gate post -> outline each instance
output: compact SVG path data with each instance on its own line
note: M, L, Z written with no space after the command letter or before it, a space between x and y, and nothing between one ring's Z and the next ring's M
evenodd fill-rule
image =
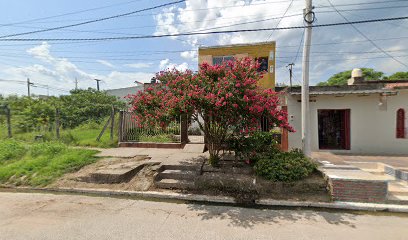
M182 114L181 117L180 127L181 143L186 144L184 143L188 143L188 115L186 114Z
M118 143L122 142L123 140L123 127L124 115L124 111L122 110L120 110L119 115L119 127L118 132L119 130L118 135Z

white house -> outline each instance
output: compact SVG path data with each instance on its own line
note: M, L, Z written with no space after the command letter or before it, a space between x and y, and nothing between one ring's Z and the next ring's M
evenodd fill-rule
M107 94L112 96L116 96L117 97L123 101L126 101L125 97L129 95L130 94L135 94L139 92L137 91L142 91L143 89L143 85L138 85L138 86L115 89L112 89L106 90Z
M310 86L310 103L311 147L312 151L327 151L358 154L408 154L408 80L388 81L364 81L361 75L361 71L355 70L347 86ZM278 89L284 92L284 102L287 107L290 123L295 129L296 133L289 133L287 142L289 149L301 148L301 90L299 86L294 88Z

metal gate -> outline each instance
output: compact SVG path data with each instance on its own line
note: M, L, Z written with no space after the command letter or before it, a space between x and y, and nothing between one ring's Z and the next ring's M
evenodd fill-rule
M159 125L159 123L155 124L149 124L149 126L142 126L138 124L133 113L126 111L120 111L119 142L140 142L163 143L181 143L181 123L180 118L175 118L168 126L164 128Z

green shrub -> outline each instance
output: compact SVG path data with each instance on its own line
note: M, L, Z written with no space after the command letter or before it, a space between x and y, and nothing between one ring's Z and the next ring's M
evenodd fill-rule
M235 136L231 138L227 141L229 149L235 152L236 156L241 159L247 161L252 164L256 163L256 161L262 157L266 153L271 153L277 151L278 147L276 146L278 145L273 133L269 132L255 132L248 136Z
M267 154L259 160L257 162L254 167L256 174L265 178L269 180L274 181L290 182L299 180L306 177L312 173L316 169L317 165L310 159L306 157L299 150L295 150L290 152L275 152L271 154Z
M24 144L18 141L10 139L11 140L8 140L0 141L0 163L8 160L18 158L22 156L23 156L26 151L26 149L24 146Z

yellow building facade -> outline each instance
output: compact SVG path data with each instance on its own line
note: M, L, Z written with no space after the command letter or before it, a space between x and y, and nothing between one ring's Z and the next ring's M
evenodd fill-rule
M259 81L259 85L264 88L275 88L275 56L276 42L264 42L266 43L246 44L226 45L222 46L208 47L200 47L198 51L198 60L199 64L206 62L211 65L219 64L223 61L231 60L235 58L239 59L245 57L250 57L260 62L260 71L266 71L266 72L262 79Z

